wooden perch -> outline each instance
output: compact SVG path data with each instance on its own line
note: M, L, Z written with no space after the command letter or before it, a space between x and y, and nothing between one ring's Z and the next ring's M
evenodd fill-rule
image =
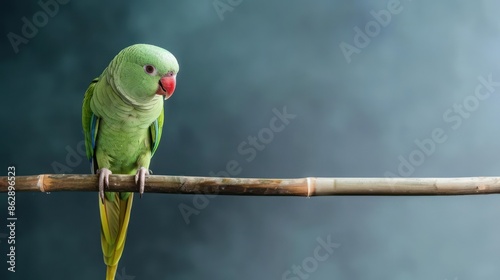
M313 177L292 179L235 178L179 176L166 176L152 175L146 178L145 193L198 194L247 195L294 196L360 195L463 195L500 193L500 177L429 178L317 178ZM10 185L14 184L15 191L39 191L44 192L67 191L98 191L98 184L97 175L71 175L45 174L41 175L6 177L0 177L0 192L7 192ZM138 188L135 183L133 175L111 175L110 178L108 191L120 191L137 192Z

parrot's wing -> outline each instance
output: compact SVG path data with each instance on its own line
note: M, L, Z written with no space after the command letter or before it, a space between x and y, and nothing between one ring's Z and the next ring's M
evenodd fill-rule
M153 156L159 144L161 137L164 120L164 108L163 108L160 115L150 127L150 131L152 143L151 147L152 147L151 153L151 157Z
M82 109L82 124L84 132L86 152L87 158L91 161L91 165L92 173L96 171L98 167L97 166L94 152L95 148L96 139L99 123L99 119L92 111L90 106L90 102L92 98L94 91L95 86L99 79L95 78L90 84L88 88L85 93Z

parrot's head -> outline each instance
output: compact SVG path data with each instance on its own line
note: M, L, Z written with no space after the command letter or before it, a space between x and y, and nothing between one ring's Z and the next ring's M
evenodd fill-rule
M128 100L136 104L144 104L148 103L155 98L161 98L168 99L173 93L176 86L176 76L179 70L179 66L175 57L168 51L162 48L156 46L145 44L136 44L123 49L113 60L108 67L109 73L108 80L113 87Z

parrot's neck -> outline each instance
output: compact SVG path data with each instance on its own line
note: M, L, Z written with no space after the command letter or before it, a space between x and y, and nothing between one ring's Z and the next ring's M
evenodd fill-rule
M150 110L158 101L158 99L161 99L161 96L155 96L149 100L146 100L146 102L139 102L130 97L126 94L124 89L120 87L118 83L116 83L116 77L113 76L108 69L106 69L101 80L112 88L113 92L127 105L139 110Z
M124 128L128 126L135 127L140 126L146 128L158 118L163 108L163 98L159 95L154 97L148 102L141 104L133 102L123 94L111 86L106 79L100 79L96 85L96 89L91 102L91 109L96 115L108 122L115 122L120 124ZM124 122L124 117L127 121Z

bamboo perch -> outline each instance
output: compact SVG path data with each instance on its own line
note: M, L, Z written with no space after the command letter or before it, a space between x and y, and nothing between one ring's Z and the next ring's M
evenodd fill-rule
M308 196L349 195L464 195L500 193L500 177L472 177L450 178L317 178L313 177L289 179L237 178L151 175L146 177L145 192L154 193L191 194L252 195L287 196ZM52 174L9 177L0 177L0 192L7 192L10 185L14 184L15 191L39 191L44 192L67 191L98 191L97 175L86 175L70 174L66 175ZM133 175L110 175L108 191L120 191L137 192L138 188L135 183Z

